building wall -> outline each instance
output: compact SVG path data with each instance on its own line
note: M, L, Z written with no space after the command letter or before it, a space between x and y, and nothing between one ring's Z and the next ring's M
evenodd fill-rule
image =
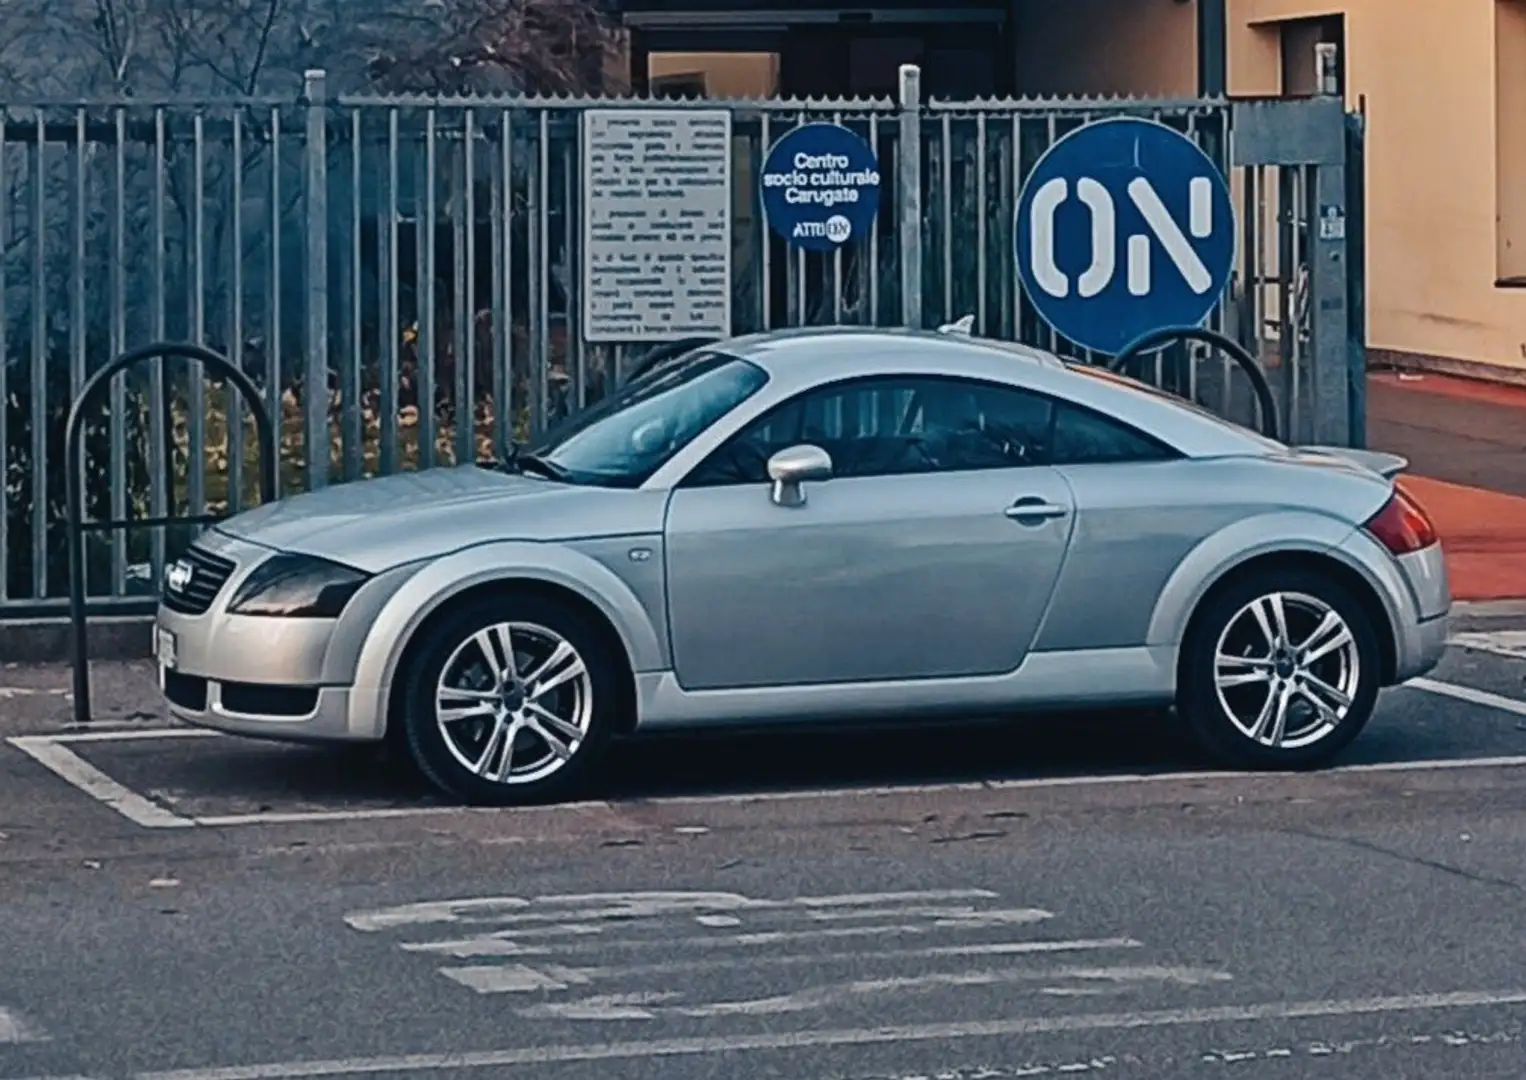
M1526 0L1229 0L1228 87L1234 96L1307 92L1313 87L1313 43L1321 29L1303 20L1342 16L1344 85L1349 107L1365 109L1368 126L1367 205L1368 344L1371 348L1406 358L1489 366L1498 375L1526 381ZM1011 0L1017 88L1024 95L1106 94L1189 96L1196 92L1196 0ZM752 93L778 76L764 56L668 56L652 58L653 74L704 69L713 97Z
M1282 90L1282 21L1334 14L1345 15L1345 88L1349 106L1365 108L1367 118L1368 346L1398 354L1394 359L1422 358L1512 369L1499 375L1526 378L1526 289L1500 286L1499 279L1526 273L1526 0L1230 0L1229 85L1234 94L1276 94Z
M1013 0L1018 88L1023 95L1122 95L1180 97L1194 96L1197 84L1196 8L1192 0L1047 0Z

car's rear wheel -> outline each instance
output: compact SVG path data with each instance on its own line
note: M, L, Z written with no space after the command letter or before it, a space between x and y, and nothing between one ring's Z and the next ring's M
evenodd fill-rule
M604 751L613 726L619 668L604 639L581 611L546 596L528 594L485 597L465 603L425 630L427 636L406 677L402 731L411 759L430 782L452 797L477 805L508 805L559 800L573 794L588 777Z
M1305 768L1327 763L1358 735L1373 713L1381 680L1381 657L1375 625L1361 604L1338 582L1318 572L1289 568L1244 577L1213 593L1199 610L1183 646L1177 709L1198 743L1221 764L1239 768Z

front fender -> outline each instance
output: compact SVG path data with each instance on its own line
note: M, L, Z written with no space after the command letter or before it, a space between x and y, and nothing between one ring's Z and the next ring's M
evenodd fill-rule
M360 653L351 698L351 729L361 737L368 733L379 739L385 732L388 694L406 646L422 623L444 604L474 586L506 580L530 580L566 588L590 602L609 620L619 637L636 672L664 667L660 638L635 594L611 571L586 555L557 544L514 541L484 544L458 551L427 564L409 579L379 611Z
M1381 593L1371 571L1340 547L1355 529L1347 522L1308 511L1284 510L1239 520L1204 539L1180 562L1159 595L1148 628L1147 645L1179 647L1192 614L1208 591L1232 569L1262 555L1285 552L1305 552L1337 559L1359 573Z

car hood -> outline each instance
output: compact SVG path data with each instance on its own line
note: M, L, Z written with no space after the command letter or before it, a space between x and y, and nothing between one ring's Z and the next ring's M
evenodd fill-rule
M472 465L438 468L342 483L313 492L294 495L231 517L217 526L221 532L264 547L325 557L372 572L494 540L552 540L608 533L598 523L625 492L561 484L531 476L511 475Z

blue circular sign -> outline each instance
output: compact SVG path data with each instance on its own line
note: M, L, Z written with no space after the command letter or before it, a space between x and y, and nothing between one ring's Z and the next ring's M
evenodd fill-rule
M1215 163L1190 139L1160 122L1119 117L1084 125L1060 139L1038 160L1019 197L1014 230L1016 262L1025 291L1042 317L1060 334L1083 347L1112 356L1140 334L1166 326L1200 326L1221 299L1232 275L1237 237L1234 206L1227 182Z
M875 151L866 140L848 128L828 123L811 123L793 129L771 145L761 173L762 202L769 225L790 244L812 251L830 252L867 233L872 228L879 205L880 185L879 163Z

